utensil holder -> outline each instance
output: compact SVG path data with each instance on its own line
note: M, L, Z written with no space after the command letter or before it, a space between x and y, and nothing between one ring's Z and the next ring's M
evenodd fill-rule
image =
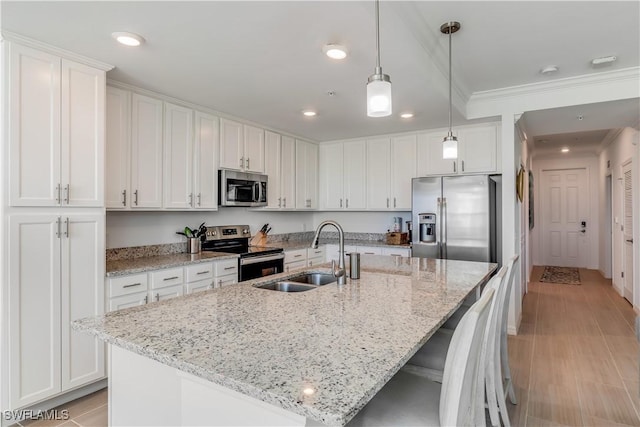
M196 254L200 253L201 249L201 243L200 238L188 238L188 245L189 253L192 254Z

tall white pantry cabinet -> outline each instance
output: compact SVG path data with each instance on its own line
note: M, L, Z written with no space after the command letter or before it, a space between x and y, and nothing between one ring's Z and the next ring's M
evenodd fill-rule
M105 136L105 93L108 65L73 55L71 61L65 52L28 42L16 43L4 39L2 43L3 73L3 113L2 184L2 284L1 293L2 311L0 335L0 406L4 411L28 408L91 384L105 377L104 346L95 338L72 331L70 321L104 313L105 234L104 182Z

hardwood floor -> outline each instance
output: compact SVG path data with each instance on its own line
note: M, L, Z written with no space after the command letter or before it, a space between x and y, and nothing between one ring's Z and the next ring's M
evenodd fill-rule
M509 337L510 361L519 405L509 405L511 424L515 426L640 426L640 391L638 364L638 345L634 332L635 315L630 304L613 290L609 280L604 279L597 271L580 269L582 286L532 282L523 303L522 323L518 336ZM69 409L70 419L61 424L50 421L38 421L22 424L33 427L61 425L65 427L102 427L107 425L107 401L105 389L57 409ZM542 273L542 268L536 267L532 277L537 280Z
M511 424L517 426L614 426L623 425L640 426L640 408L638 358L638 344L634 332L635 315L631 305L614 291L609 280L604 279L598 271L580 269L582 285L571 285L531 282L523 303L522 323L518 336L509 337L510 361L519 405L509 405ZM542 273L542 268L536 266L531 279L538 280Z

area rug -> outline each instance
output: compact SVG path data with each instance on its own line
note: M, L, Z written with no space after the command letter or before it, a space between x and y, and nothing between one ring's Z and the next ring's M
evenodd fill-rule
M580 276L578 268L568 267L561 267L545 266L543 274L539 281L543 282L576 285L581 285Z

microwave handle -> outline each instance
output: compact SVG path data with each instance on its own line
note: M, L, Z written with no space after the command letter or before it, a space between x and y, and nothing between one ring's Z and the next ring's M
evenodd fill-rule
M261 192L260 185L260 184L257 180L253 185L253 192L252 196L253 202L258 202L260 199L260 190Z

